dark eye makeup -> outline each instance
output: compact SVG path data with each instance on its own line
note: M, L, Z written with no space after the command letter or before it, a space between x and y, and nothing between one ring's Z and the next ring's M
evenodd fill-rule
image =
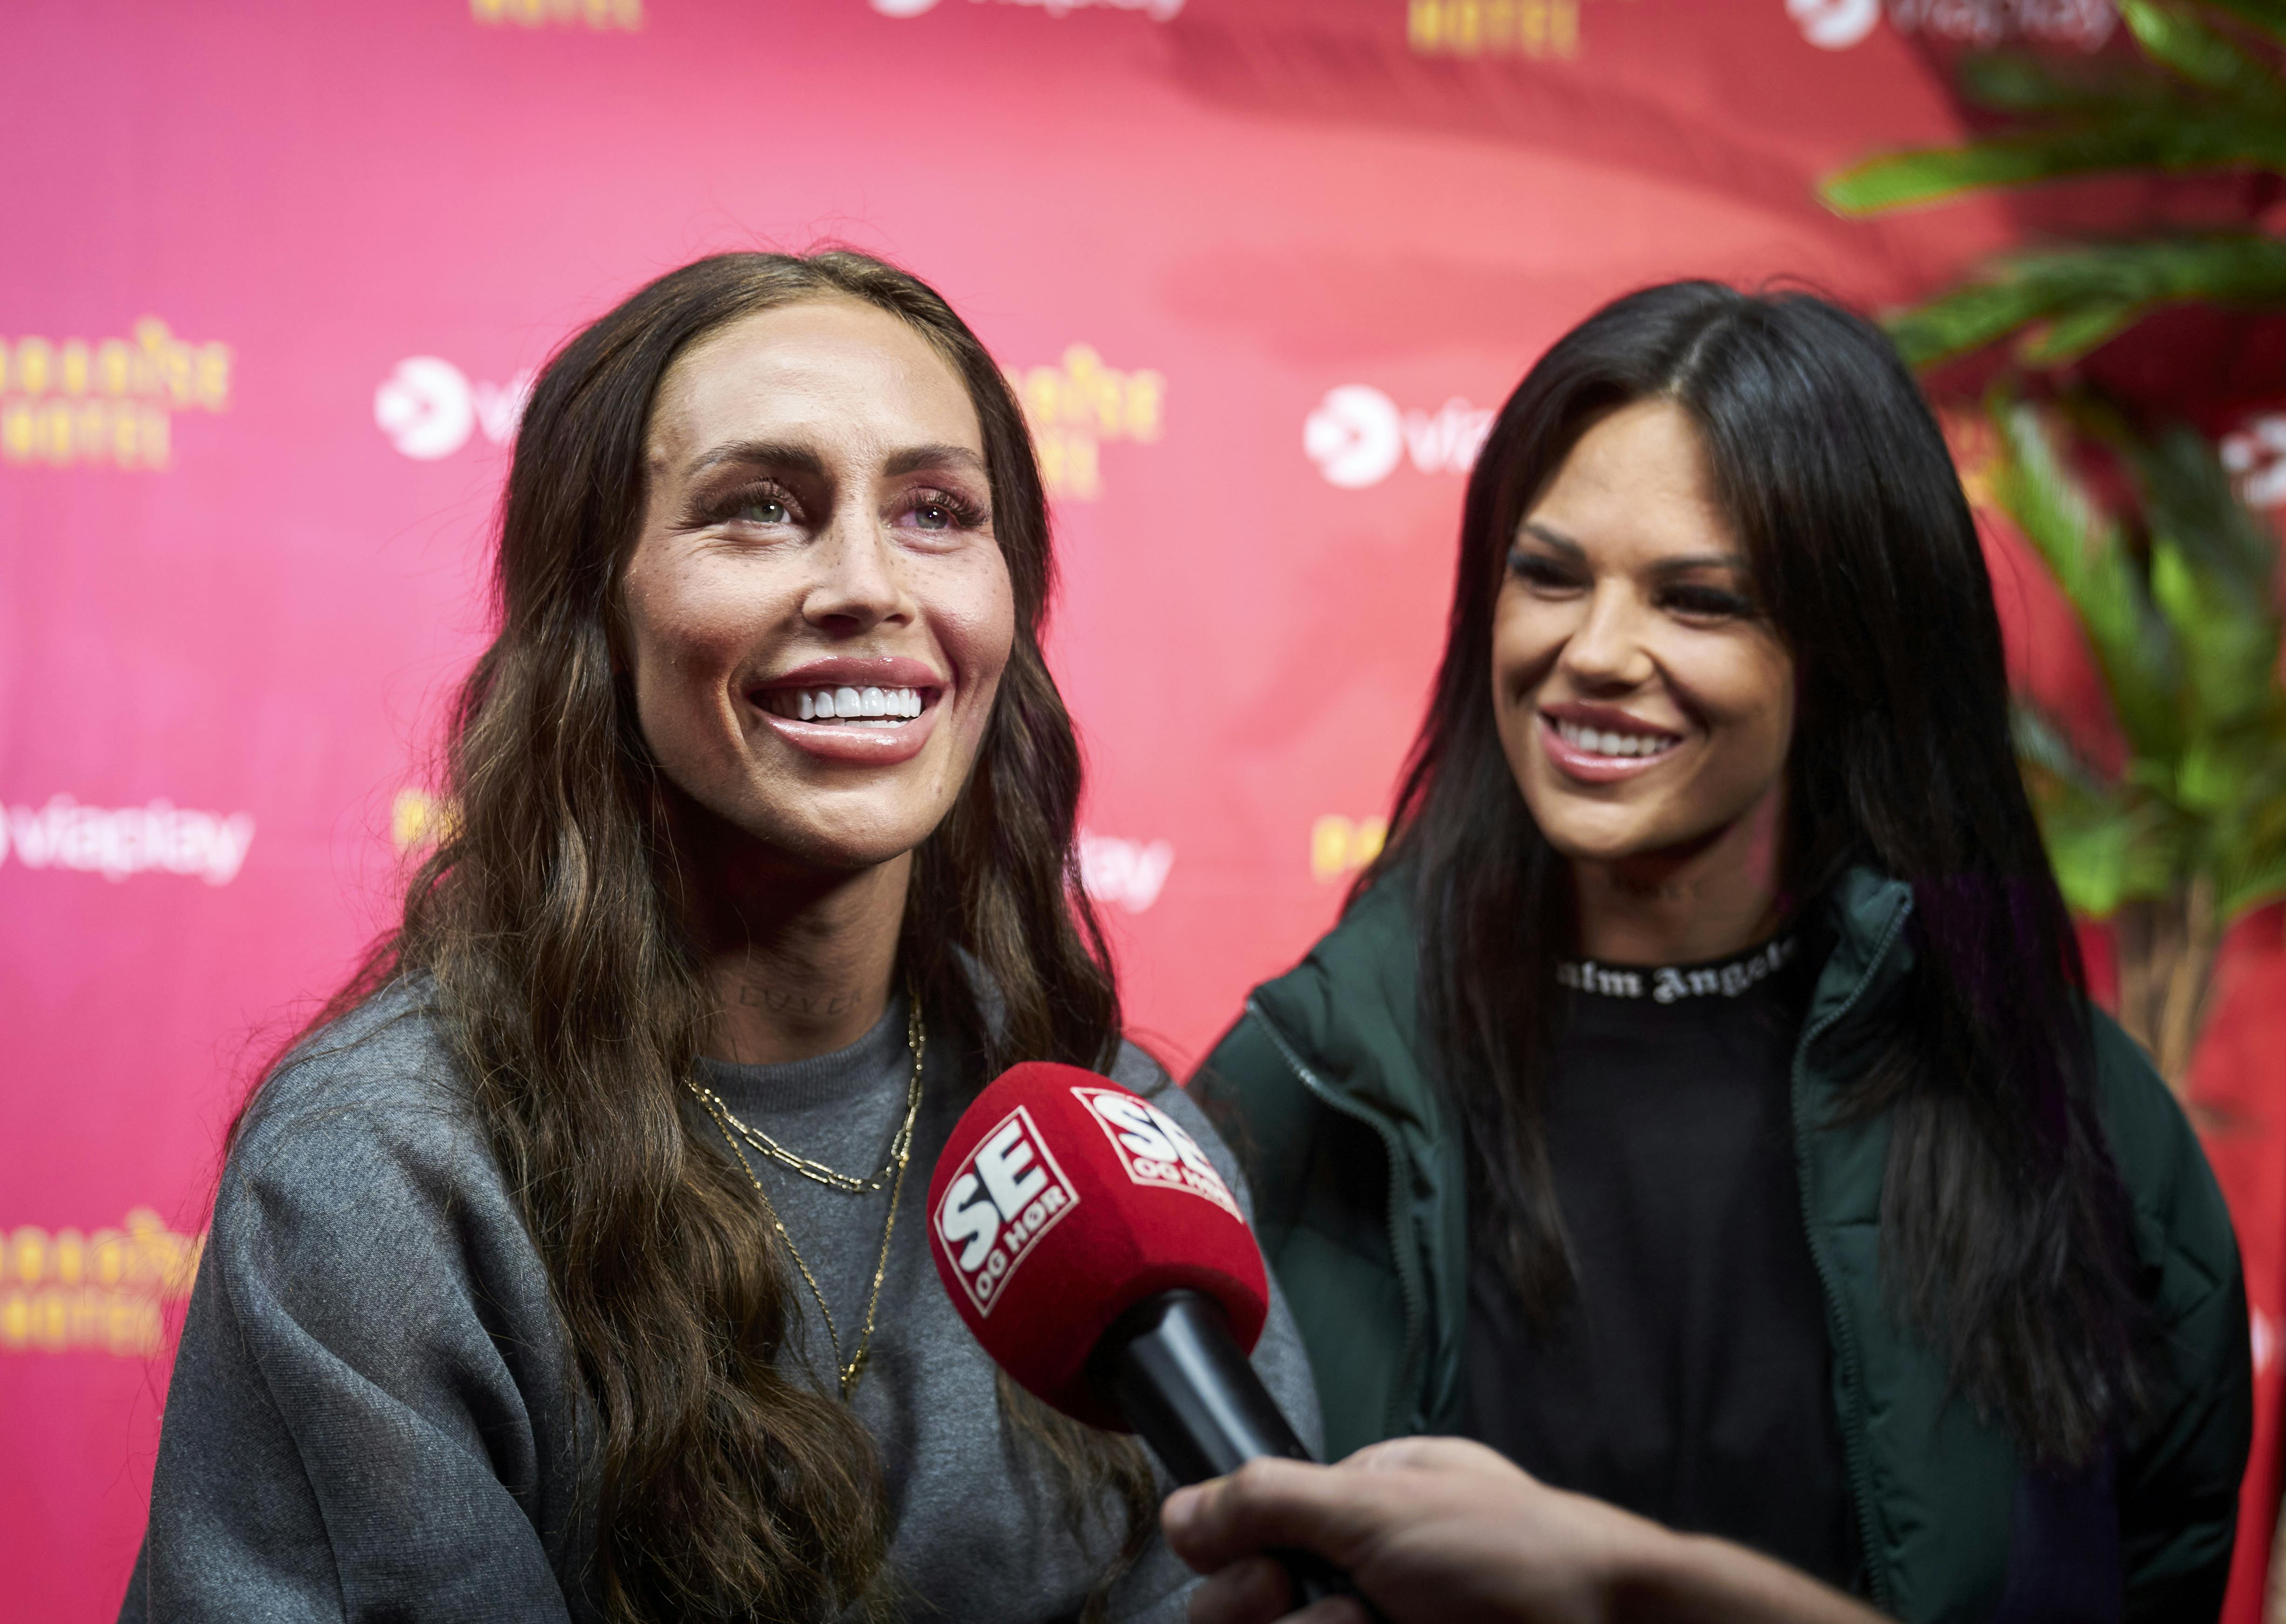
M1761 611L1752 595L1707 580L1672 580L1659 586L1654 602L1666 611L1694 619L1751 619ZM1589 584L1588 572L1581 564L1556 553L1519 547L1511 548L1506 562L1510 575L1540 591L1562 592L1585 589Z
M1530 585L1544 588L1561 588L1584 585L1583 572L1576 564L1552 553L1531 550L1519 547L1511 548L1508 556L1508 568L1510 574Z

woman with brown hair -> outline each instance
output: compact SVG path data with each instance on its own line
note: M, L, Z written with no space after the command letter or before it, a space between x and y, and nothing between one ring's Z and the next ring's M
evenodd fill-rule
M1121 1037L1116 988L1074 863L1079 754L1038 643L1052 577L1044 498L1020 412L990 357L934 291L872 258L721 255L660 278L570 342L541 375L517 437L497 558L499 633L460 693L448 751L457 821L412 881L402 923L264 1083L237 1123L169 1394L147 1535L122 1617L695 1620L933 1614L948 1620L1179 1617L1188 1577L1155 1542L1153 1472L1136 1445L1065 1421L998 1381L935 1281L917 1206L934 1152L974 1090L1014 1060L1061 1060L1153 1090L1163 1076ZM1312 1437L1316 1407L1297 1337L1280 1305L1257 1357L1273 1391ZM1236 1176L1186 1100L1163 1100Z

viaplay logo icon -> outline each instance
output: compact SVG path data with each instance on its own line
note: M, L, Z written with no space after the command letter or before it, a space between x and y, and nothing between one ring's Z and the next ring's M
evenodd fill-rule
M1469 472L1489 432L1496 413L1455 396L1434 412L1400 408L1387 393L1371 385L1353 383L1331 388L1304 421L1303 449L1328 482L1341 489L1364 489L1384 480L1408 453L1416 469L1425 474Z
M980 1142L958 1171L934 1217L939 1242L980 1316L989 1316L1009 1280L1042 1237L1079 1203L1079 1195L1055 1160L1027 1108L1019 1106Z
M1881 19L1880 0L1785 0L1785 9L1807 43L1821 50L1836 51L1849 49L1868 37Z
M399 453L417 461L436 461L457 453L478 428L493 445L511 443L535 377L530 371L520 373L504 384L472 380L452 362L431 355L403 359L376 388L374 399L374 423Z

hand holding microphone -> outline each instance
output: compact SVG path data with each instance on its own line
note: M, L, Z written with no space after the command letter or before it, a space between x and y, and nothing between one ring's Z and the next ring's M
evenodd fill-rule
M1280 1548L1313 1550L1350 1575L1394 1624L1880 1624L1879 1614L1797 1571L1722 1540L1683 1535L1602 1502L1541 1484L1486 1446L1456 1439L1407 1438L1369 1446L1333 1467L1269 1460L1169 1497L1162 1522L1175 1554L1210 1577L1192 1599L1192 1624L1268 1624L1303 1606L1289 1624L1363 1624L1368 1616L1353 1596L1307 1604L1289 1591L1281 1566L1257 1554Z
M1095 1426L1139 1432L1179 1483L1219 1477L1260 1457L1307 1461L1311 1456L1247 1360L1269 1312L1269 1283L1259 1250L1226 1183L1195 1141L1169 1115L1109 1079L1068 1066L1029 1062L1005 1072L976 1098L954 1129L934 1170L927 1201L933 1257L956 1307L989 1354L1022 1386L1049 1404ZM1314 1556L1284 1554L1295 1592L1306 1598L1345 1593L1347 1582Z

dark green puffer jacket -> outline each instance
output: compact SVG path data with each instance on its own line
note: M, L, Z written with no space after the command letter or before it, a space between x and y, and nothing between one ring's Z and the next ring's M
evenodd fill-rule
M1261 1239L1309 1347L1321 1397L1329 1459L1385 1436L1453 1431L1460 1411L1470 1250L1462 1155L1416 1029L1416 948L1409 888L1401 879L1376 887L1294 971L1257 989L1193 1085L1249 1166ZM1840 1091L1880 1049L1912 958L1905 936L1911 887L1862 870L1847 876L1830 901L1836 945L1818 978L1794 1061L1793 1106L1804 1223L1826 1300L1833 1388L1870 1598L1888 1613L1919 1624L2022 1616L2048 1616L2028 1589L2049 1587L2055 1547L2038 1524L2042 1475L2027 1470L2007 1433L1952 1393L1942 1357L1893 1318L1880 1280L1878 1218L1889 1127L1886 1119L1829 1127ZM2227 1210L2186 1118L2133 1043L2099 1014L2100 1119L2132 1198L2141 1285L2162 1334L2152 1416L2117 1451L2115 1491L2128 1620L2212 1620L2227 1580L2251 1416L2250 1346L2240 1265ZM2105 1501L2081 1495L2108 1524Z

